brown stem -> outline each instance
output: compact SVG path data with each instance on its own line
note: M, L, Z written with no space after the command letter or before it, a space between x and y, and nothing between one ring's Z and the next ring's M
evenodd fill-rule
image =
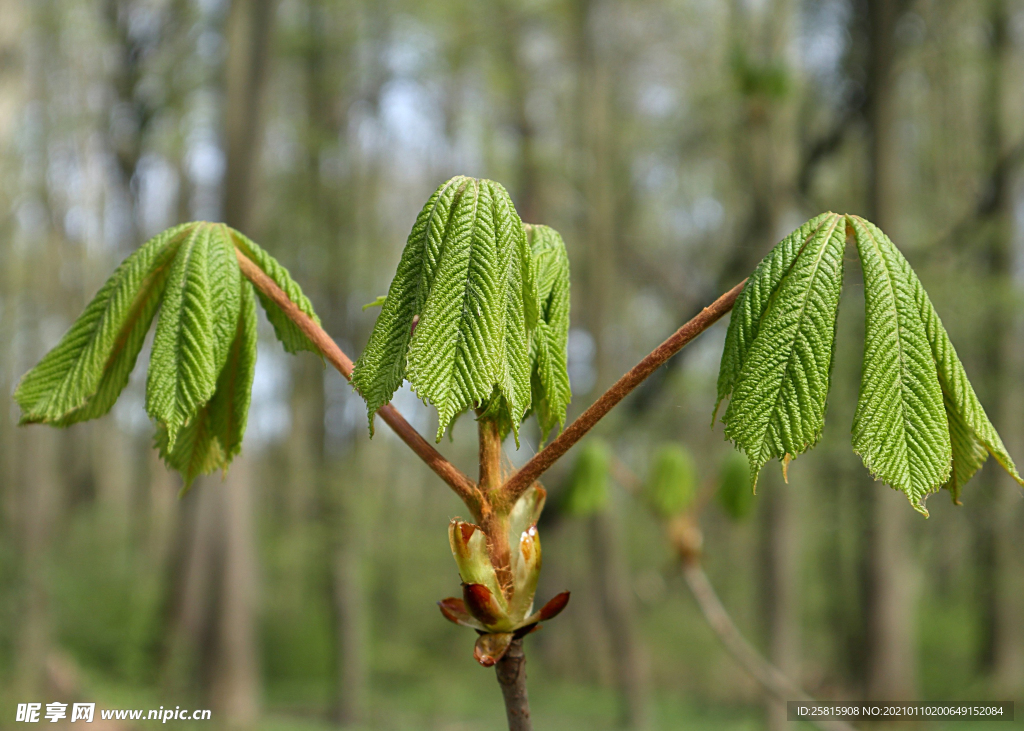
M511 598L513 583L511 567L511 553L509 537L508 509L498 501L496 505L495 497L500 497L502 443L499 426L496 420L479 416L478 421L479 455L479 490L483 497L483 503L480 524L488 538L488 547L492 565L494 566L499 584L507 599Z
M765 690L783 702L790 701L815 702L811 697L779 670L760 655L757 651L742 635L733 622L710 583L697 558L684 556L681 561L685 579L704 617L729 652ZM855 731L854 727L843 721L812 721L813 724L824 731Z
M483 495L489 499L493 497L491 492L501 486L501 476L500 471L502 446L499 426L496 420L479 416L478 421L479 453L479 475L478 486Z
M351 380L353 363L340 349L331 337L311 318L299 309L276 283L242 252L236 249L236 253L242 273L262 292L278 305L285 313L317 347L324 356L347 380ZM483 502L481 494L472 480L449 462L413 428L395 408L388 403L376 412L413 451L443 480L449 485L464 502L476 518L480 518Z
M495 666L497 678L502 690L505 703L509 731L532 731L532 726L526 682L526 661L522 646L522 638L512 642L502 659Z
M536 455L506 482L502 489L504 501L511 505L550 467L619 402L679 350L731 310L746 281L745 279L719 298L680 328L624 375L553 441Z

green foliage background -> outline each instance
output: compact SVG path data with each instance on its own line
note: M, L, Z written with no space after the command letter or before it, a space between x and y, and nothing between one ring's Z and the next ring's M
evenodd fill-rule
M285 265L346 354L361 355L380 311L360 308L388 289L424 200L455 173L502 182L524 222L548 224L564 238L572 273L568 420L681 323L750 273L781 239L818 211L850 211L877 223L912 266L1009 455L1023 455L1017 195L1024 102L1019 0L910 2L892 18L891 103L868 104L877 63L866 1L714 3L689 1L476 3L459 0L257 0L246 7L271 7L271 34L260 42L263 85L227 71L261 67L239 54L237 2L0 0L0 378L5 394L68 330L122 261L153 235L184 220L228 221ZM113 707L206 706L227 714L217 693L221 628L248 625L259 729L337 728L343 608L361 644L367 729L497 728L502 708L493 675L474 665L468 636L442 619L433 603L459 590L443 527L464 508L385 428L367 440L364 401L271 309L256 307L257 356L245 440L226 477L201 475L180 502L181 481L158 459L146 410L146 377L161 310L143 296L113 367L84 369L62 392L81 408L66 419L107 414L60 430L18 423L14 401L0 420L0 726L10 725L18 701L74 700L47 690L57 668L76 678L76 695ZM788 487L773 464L762 471L752 500L708 504L702 516L706 571L741 630L763 651L772 647L764 602L773 590L765 564L775 497L788 496L801 679L812 693L856 698L866 683L873 515L892 507L902 543L886 557L906 578L907 654L920 697L937 700L1024 697L994 648L1021 649L1001 632L1023 633L1024 519L1019 486L991 459L964 487L959 508L940 493L920 520L902 495L875 481L851 446L864 360L866 293L860 255L852 244L844 252L828 399L809 401L806 439L817 446L790 463ZM652 729L765 729L762 693L720 647L687 593L658 521L613 478L606 494L637 643L646 659ZM567 612L526 642L537 728L615 729L621 708L613 667L614 629L603 616L592 520L570 520L556 511L574 465L572 455L544 480L552 495L541 530L545 564L538 600L571 588ZM593 435L643 481L666 439L690 449L702 485L719 481L749 499L749 468L728 442L708 426L728 324L722 321L662 369ZM995 442L984 427L929 308L917 307L940 389L957 489ZM462 416L437 448L470 473L476 461L473 417ZM395 402L424 435L437 434L436 412L402 386ZM537 422L529 417L507 448L510 464L521 464L542 442ZM132 278L171 275L155 246ZM257 129L250 137L229 112L228 96ZM545 376L539 351L530 365L530 396ZM558 277L548 293L548 317L563 310ZM564 384L543 384L554 405L564 402ZM823 287L817 300L829 315L834 290ZM532 253L541 255L539 230L526 230ZM899 270L882 243L881 269ZM917 284L905 277L906 316ZM186 606L200 629L181 630ZM761 439L761 457L786 446ZM113 323L93 352L110 347Z

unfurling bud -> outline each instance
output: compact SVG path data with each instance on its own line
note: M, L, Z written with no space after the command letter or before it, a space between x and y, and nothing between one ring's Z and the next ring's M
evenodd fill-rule
M480 634L473 655L481 665L490 667L500 660L511 642L537 629L538 623L553 618L568 604L569 592L563 592L551 600L538 612L531 614L541 565L541 548L536 523L544 504L546 492L536 484L524 494L512 509L508 519L512 587L507 596L502 591L488 551L486 534L477 525L453 519L449 527L449 541L463 584L463 599L449 598L438 603L442 613L451 622L476 629Z

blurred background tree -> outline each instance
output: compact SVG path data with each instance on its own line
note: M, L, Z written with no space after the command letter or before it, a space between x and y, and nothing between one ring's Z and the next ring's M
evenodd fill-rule
M441 180L460 172L506 183L524 220L557 226L568 244L575 279L570 361L575 413L686 318L749 272L775 241L820 209L865 213L892 236L919 272L1012 454L1024 453L1021 253L1024 246L1024 3L1016 0L577 0L0 0L0 384L9 395L21 374L53 345L114 265L146 237L182 219L222 219L246 231L289 267L346 353L359 354L376 314L360 307L384 292L419 205ZM139 374L111 416L70 430L16 429L13 403L0 423L0 726L25 699L93 700L108 707L211 706L218 724L239 728L453 729L501 724L498 689L471 659L464 636L432 610L455 581L443 526L459 504L385 429L368 442L362 400L311 355L287 359L268 337L261 344L245 455L226 478L204 478L185 498L150 448ZM918 519L895 493L871 481L846 444L859 375L862 309L849 297L841 308L832 405L822 447L790 466L790 485L767 473L749 521L735 522L715 507L704 516L706 569L738 623L773 662L822 698L1024 699L1024 558L1024 505L1010 479L989 463L960 508L935 497L929 522ZM544 585L577 593L563 620L530 639L534 715L540 728L782 728L782 712L717 644L687 592L652 516L610 482L603 509L582 522L559 519L574 477L562 466L549 475ZM708 427L724 322L657 373L599 431L611 453L642 475L667 437L688 445L703 479L715 475L729 446ZM444 454L469 470L472 423L464 418ZM406 389L395 403L422 432L435 417ZM529 430L519 451L508 445L510 465L522 464L538 446Z

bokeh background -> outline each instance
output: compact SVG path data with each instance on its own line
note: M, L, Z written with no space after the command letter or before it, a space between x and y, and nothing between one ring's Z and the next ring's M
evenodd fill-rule
M507 185L524 220L551 224L565 235L573 272L570 360L574 415L668 333L746 275L779 237L822 210L862 213L885 229L919 272L1010 452L1024 460L1022 301L1024 282L1024 1L997 0L0 0L0 388L6 400L20 377L57 340L118 262L148 237L181 220L224 220L246 232L288 266L343 349L357 356L377 313L361 307L386 290L412 222L431 191L453 173L490 177ZM286 356L263 320L257 375L244 452L227 476L203 478L184 499L151 448L152 428L142 406L146 354L112 414L69 430L17 426L17 407L8 399L0 424L0 726L12 726L15 702L84 700L120 708L211 707L215 726L248 729L474 729L503 727L499 686L471 657L473 635L444 621L433 603L459 591L445 531L460 502L382 426L369 441L362 401L341 378L310 355ZM743 634L809 692L826 699L1024 700L1024 503L1021 492L990 462L954 507L945 493L932 497L926 521L898 494L872 480L849 447L863 332L862 284L850 251L826 430L821 446L791 466L788 486L769 465L748 518L732 521L712 501L702 515L706 570ZM572 456L544 477L553 498L541 530L546 558L540 598L571 588L570 608L526 642L535 720L540 729L783 729L777 707L720 646L688 592L662 527L617 479L610 481L605 509L586 516L564 509ZM598 428L620 473L644 479L656 449L670 441L692 450L702 483L713 490L730 447L710 424L725 324L720 323L671 361ZM462 419L439 449L472 474L475 446L472 419ZM436 416L405 389L395 403L424 434L434 431ZM532 424L518 453L509 445L509 465L521 464L538 446Z

